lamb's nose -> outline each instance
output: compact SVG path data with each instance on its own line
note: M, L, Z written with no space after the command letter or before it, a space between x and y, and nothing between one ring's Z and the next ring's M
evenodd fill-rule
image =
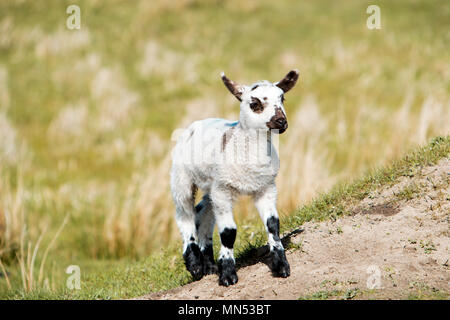
M277 125L280 128L285 128L287 122L285 118L279 118L275 121Z

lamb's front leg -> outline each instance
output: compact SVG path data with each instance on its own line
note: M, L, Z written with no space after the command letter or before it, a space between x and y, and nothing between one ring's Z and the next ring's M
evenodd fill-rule
M236 237L236 225L233 218L232 206L233 196L230 190L216 185L211 191L211 199L221 241L221 247L218 260L219 280L219 285L228 286L237 283L238 279L235 268L235 261L233 251L234 244Z
M268 237L268 244L269 244L272 262L271 269L275 276L288 277L290 274L290 267L285 255L285 253L279 234L279 220L276 205L277 193L275 185L272 185L254 196L255 205L263 221Z

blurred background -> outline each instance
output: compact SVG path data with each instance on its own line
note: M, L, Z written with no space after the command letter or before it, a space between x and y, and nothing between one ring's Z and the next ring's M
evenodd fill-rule
M351 180L372 167L383 165L433 136L450 133L450 1L407 0L366 2L354 0L282 1L156 0L22 1L2 0L0 4L0 259L10 274L25 274L25 287L34 281L49 281L52 269L64 261L138 259L179 240L169 188L170 151L173 146L171 132L201 118L218 117L238 120L239 104L222 84L219 75L223 69L232 80L248 84L263 79L278 81L292 68L300 69L300 82L286 97L285 105L290 129L280 137L281 171L277 179L280 213L286 215L338 182ZM244 197L235 207L237 221L258 218L253 205ZM66 7L73 3L81 8L81 29L68 30ZM381 29L368 30L366 9L372 3L381 8Z

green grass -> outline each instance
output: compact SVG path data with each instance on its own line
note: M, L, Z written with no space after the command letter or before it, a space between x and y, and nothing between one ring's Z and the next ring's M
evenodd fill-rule
M416 197L420 190L419 186L415 184L411 184L409 185L408 185L399 192L396 196L399 199L406 200L410 200Z
M409 287L410 291L407 298L410 300L447 300L449 295L433 287L431 287L421 282L415 281L414 281L410 283Z
M64 289L65 280L69 275L60 272L52 275L56 278L57 287L55 291L45 290L39 290L26 294L22 290L0 291L2 298L17 299L112 299L136 297L150 292L170 289L190 282L191 278L184 266L178 245L151 254L148 258L134 262L126 259L121 261L87 261L79 263L81 271L81 290L72 290ZM327 219L335 219L346 213L342 208L349 203L361 200L371 191L383 186L395 183L400 177L414 174L424 167L434 164L439 160L450 155L450 137L437 137L428 144L411 152L401 159L396 161L392 165L374 170L370 172L362 178L350 183L338 185L328 193L320 196L307 205L303 206L282 220L281 226L284 231L299 227L305 222L310 220L319 221ZM261 222L252 221L238 226L238 237L236 245L236 255L238 264L242 264L252 258L252 254L255 249L265 244L266 238ZM339 297L343 299L352 299L360 292L356 289L343 292L334 292L322 291L306 297L304 299L324 299ZM216 233L215 244L216 254L219 248ZM20 281L19 277L12 274L12 281ZM424 250L429 249L429 244L425 244ZM420 298L420 294L413 297ZM249 239L252 232L253 238Z

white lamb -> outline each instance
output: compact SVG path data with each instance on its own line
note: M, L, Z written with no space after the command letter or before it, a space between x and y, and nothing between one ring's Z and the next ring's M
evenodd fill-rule
M219 284L226 286L234 284L238 281L233 253L233 247L236 236L236 225L233 219L232 206L236 196L242 194L251 195L267 231L272 260L271 268L275 276L289 277L290 269L279 235L279 220L276 205L277 194L275 180L279 167L278 155L273 146L272 132L283 133L288 127L284 105L284 94L295 86L299 75L297 70L292 70L279 82L260 81L249 86L240 85L229 79L222 73L221 77L226 87L240 102L240 120L235 122L222 119L208 119L194 122L182 133L173 151L173 163L171 171L171 189L176 208L176 220L183 239L183 255L187 269L196 280L207 274L215 273L217 268L214 262L212 236L216 221L221 241L221 247L218 260ZM195 206L195 196L199 187L204 193L202 201Z

